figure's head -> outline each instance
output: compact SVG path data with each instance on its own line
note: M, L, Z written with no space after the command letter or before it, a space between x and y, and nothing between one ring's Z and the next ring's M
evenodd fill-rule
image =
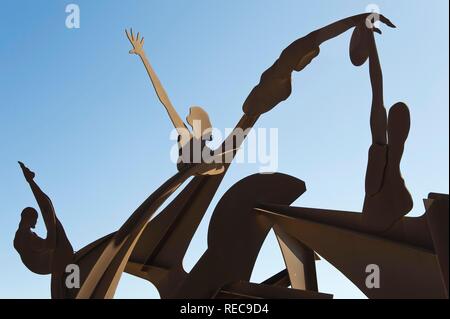
M37 223L38 215L37 211L34 208L28 207L24 209L21 214L21 221L20 223L21 227L30 228L35 228Z
M305 54L298 62L294 69L298 72L302 70L308 65L309 65L314 58L318 56L320 52L320 48L318 47L316 47Z
M212 126L207 112L200 107L196 106L190 108L189 114L186 118L187 122L192 128L194 137L198 139L212 140Z

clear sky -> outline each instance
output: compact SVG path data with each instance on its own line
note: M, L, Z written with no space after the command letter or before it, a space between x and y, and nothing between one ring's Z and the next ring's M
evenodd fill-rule
M169 158L171 124L151 88L143 66L136 56L128 55L130 47L123 30L131 26L146 37L145 49L177 109L184 116L191 105L199 105L208 110L214 126L220 129L233 127L242 114L242 103L265 69L270 66L289 43L311 31L342 18L364 12L370 1L358 0L271 0L204 0L186 1L182 0L120 1L116 0L74 1L81 8L81 28L69 30L65 26L67 1L2 0L0 7L0 298L49 298L51 277L32 274L22 263L12 244L22 208L37 205L16 163L20 159L37 173L36 180L52 199L59 218L76 250L119 227L142 201L177 170ZM350 32L322 46L320 56L303 72L293 76L293 93L289 99L261 118L256 127L279 129L279 171L298 177L306 182L308 190L295 205L361 211L364 195L364 177L370 141L369 118L371 98L367 65L356 69L350 62L348 52ZM422 200L430 192L448 193L449 131L448 0L381 0L375 2L384 14L399 27L395 30L382 27L384 34L377 39L385 80L386 108L399 101L405 101L411 109L412 125L402 164L403 174L415 203L411 216L421 215L424 210ZM365 297L335 269L323 260L318 265L319 289L341 299ZM283 264L277 243L272 234L264 245L251 280L258 282L283 269ZM158 294L152 284L125 274L120 282L116 298L157 298ZM210 209L192 242L184 262L188 271L206 248L206 238ZM236 164L231 167L212 205L235 182L258 171L258 165ZM41 218L36 232L46 236Z

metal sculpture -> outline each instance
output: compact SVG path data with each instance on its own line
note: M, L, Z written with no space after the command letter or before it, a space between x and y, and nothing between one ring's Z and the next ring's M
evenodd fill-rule
M134 48L129 52L141 58L157 95L179 135L180 158L177 165L179 171L154 192L137 208L120 229L74 252L49 198L34 181L35 174L19 161L23 173L36 198L47 228L47 238L42 239L32 232L38 216L33 208L25 208L13 243L25 265L36 274L52 274L51 288L52 298L112 298L123 271L150 281L155 285L162 298L329 298L333 296L318 291L315 264L319 254L334 265L371 298L424 297L448 298L448 196L433 194L425 201L426 214L418 218L403 217L412 209L412 201L400 172L400 162L410 126L409 111L404 103L396 103L389 111L388 117L384 108L382 74L373 32L382 33L374 25L371 14L361 14L334 23L313 32L289 45L271 67L265 71L243 104L243 115L233 131L219 148L213 151L207 148L205 141L212 139L210 117L201 107L192 107L187 118L191 133L176 111L144 52L144 38L126 30L126 36ZM182 261L192 238L232 161L248 132L258 119L291 95L291 72L303 70L320 52L321 44L351 29L355 27L350 45L350 59L357 67L369 60L372 91L371 127L373 142L370 148L366 177L366 195L362 213L343 212L289 206L307 190L304 181L282 174L256 174L243 179L228 190L215 207L208 229L208 249L189 273L183 269ZM254 265L264 240L271 229L275 231L287 269L259 284L249 282ZM383 267L383 284L381 289L369 290L364 282L366 265L375 262ZM67 264L76 264L80 267L81 285L80 289L70 289L65 284ZM194 162L192 156L182 156L186 152L192 155L195 143L200 143L201 149L213 154L213 162ZM191 181L156 217L152 217L171 195L191 176ZM396 27L381 14L378 20L391 27Z

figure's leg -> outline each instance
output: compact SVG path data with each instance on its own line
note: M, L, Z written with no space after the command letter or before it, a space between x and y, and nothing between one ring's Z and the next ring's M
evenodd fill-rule
M406 187L400 171L400 164L403 153L404 146L409 132L410 124L409 110L405 104L401 103L396 103L389 111L387 134L388 132L387 160L387 164L383 174L382 185L379 191L374 194L367 193L363 209L364 215L365 223L370 230L382 231L386 230L408 213L412 209L413 205L412 197Z
M96 298L109 298L113 296L121 275L125 268L126 264L148 221L156 211L177 189L182 184L191 176L195 175L198 170L202 170L204 165L200 164L192 167L185 171L177 173L173 177L169 179L146 199L135 211L122 226L107 242L102 252L95 262L76 296L77 299Z
M400 160L403 153L404 146L409 134L410 128L410 114L409 109L406 104L399 102L392 106L389 111L388 124L387 129L389 145L390 152L394 152L396 156L396 160Z
M413 201L402 177L400 166L405 144L410 130L410 113L408 107L403 103L397 103L389 109L388 126L388 146L389 150L388 163L389 170L388 173L392 176L387 176L393 197L395 201L395 215L391 217L394 220L398 220L409 212L413 206Z
M56 219L56 241L55 248L53 252L52 268L51 291L53 299L66 299L69 295L67 292L68 287L66 285L66 269L68 265L74 262L74 253L73 248L68 238L62 225L58 219Z

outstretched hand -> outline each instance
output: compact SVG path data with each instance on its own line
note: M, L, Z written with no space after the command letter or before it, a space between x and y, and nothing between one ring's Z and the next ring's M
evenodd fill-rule
M379 21L380 22L392 28L396 28L396 27L389 19L382 15L377 13L369 13L366 18L365 20L365 24L367 28L377 33L382 34L381 30L379 28L375 27L375 23Z
M33 181L34 177L35 177L35 173L33 172L28 168L23 163L19 161L20 162L18 162L21 168L25 178L27 182L29 182Z
M364 21L357 24L351 38L350 45L350 58L353 65L357 66L361 66L366 62L375 46L373 34L374 33L382 34L381 30L376 27L376 22L380 22L392 28L396 28L396 26L388 19L384 16L380 14L376 13L369 13L361 16L364 17Z
M144 52L143 48L144 42L144 38L143 36L140 40L140 36L139 31L136 36L134 36L133 31L130 27L130 32L127 31L129 30L125 30L126 35L133 47L134 48L128 52L131 54L142 55Z

